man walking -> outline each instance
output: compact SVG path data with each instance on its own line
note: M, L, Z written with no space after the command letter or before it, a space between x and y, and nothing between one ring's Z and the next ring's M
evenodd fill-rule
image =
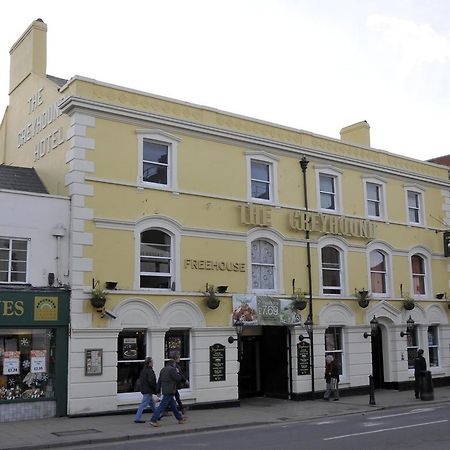
M184 376L176 369L176 363L174 359L170 359L160 373L158 383L158 392L162 391L162 398L160 404L153 414L150 420L150 425L156 427L160 426L158 420L162 414L166 409L169 405L180 425L181 424L187 421L178 410L176 402L174 397L177 389L177 383L185 380Z
M140 382L140 390L143 395L142 401L136 413L134 421L136 423L145 423L145 421L141 420L144 409L150 404L153 413L156 409L155 404L153 398L153 394L157 394L157 390L156 377L153 368L153 361L151 357L146 357L145 359L144 366L140 374L139 380Z
M423 378L427 369L426 361L423 356L424 350L422 349L418 349L416 359L415 357L414 365L415 387L415 399L419 399L423 389Z

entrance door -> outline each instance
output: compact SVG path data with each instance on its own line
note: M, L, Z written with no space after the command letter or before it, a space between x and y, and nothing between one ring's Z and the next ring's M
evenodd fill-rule
M262 326L262 334L251 336L241 336L239 345L241 349L240 360L240 368L238 377L239 391L239 397L242 398L256 396L263 396L279 398L288 398L288 388L289 384L288 369L288 331L287 327L279 326Z
M376 335L374 337L373 333L371 337L372 347L372 367L374 383L374 388L382 388L384 384L384 376L383 355L382 334L380 325L378 326Z

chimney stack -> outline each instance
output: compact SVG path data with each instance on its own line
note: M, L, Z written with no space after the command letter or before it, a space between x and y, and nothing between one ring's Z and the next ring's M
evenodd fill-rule
M352 125L342 128L340 132L341 140L356 144L364 145L365 146L370 147L370 127L366 120Z

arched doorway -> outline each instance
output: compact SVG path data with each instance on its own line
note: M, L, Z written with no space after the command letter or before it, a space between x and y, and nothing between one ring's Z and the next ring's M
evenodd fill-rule
M385 383L384 376L383 350L382 328L379 324L376 333L372 333L371 339L372 361L372 370L374 385L375 389L379 388L383 388Z

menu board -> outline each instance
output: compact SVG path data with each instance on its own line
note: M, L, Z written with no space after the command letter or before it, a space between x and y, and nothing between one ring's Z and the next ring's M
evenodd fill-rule
M298 375L309 375L311 371L310 368L310 343L303 341L297 344L297 355Z
M219 381L225 381L226 374L225 367L225 346L217 343L209 347L210 369L210 382Z
M102 363L103 353L103 349L85 349L85 375L102 375L103 364Z

